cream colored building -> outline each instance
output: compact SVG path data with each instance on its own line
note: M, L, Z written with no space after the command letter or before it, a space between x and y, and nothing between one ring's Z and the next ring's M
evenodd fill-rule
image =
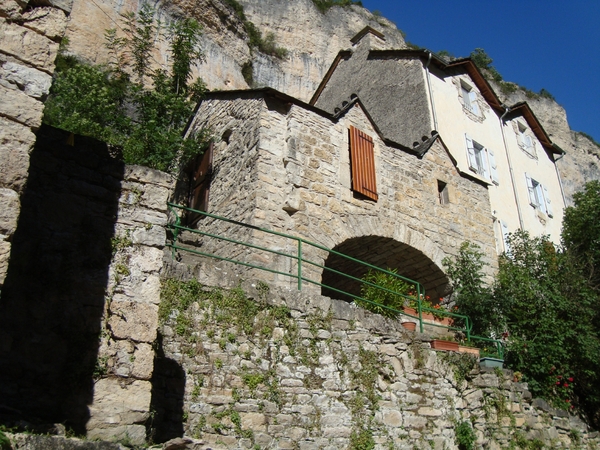
M424 50L385 50L385 37L374 30L365 29L353 41L351 49L340 52L310 103L333 113L356 96L361 99L384 134L389 136L402 147L422 157L428 150L432 138L438 138L450 152L460 173L486 186L489 192L490 210L494 224L497 253L507 251L506 234L523 228L535 236L549 235L553 242L559 243L563 211L565 205L559 176L555 164L564 152L552 143L526 102L510 106L503 105L485 78L469 58L448 62ZM442 182L439 186L441 196L452 201L447 192L453 187Z

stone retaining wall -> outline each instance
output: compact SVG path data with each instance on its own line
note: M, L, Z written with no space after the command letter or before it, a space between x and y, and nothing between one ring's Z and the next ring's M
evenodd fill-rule
M139 444L145 442L145 424L150 414L151 386L160 294L160 274L166 235L166 202L173 189L173 179L168 174L137 166L125 166L120 160L112 158L106 144L48 127L42 127L31 155L29 178L22 195L22 208L0 306L0 402L10 412L4 423L16 423L19 419L34 423L60 423L92 438L120 439ZM5 409L0 409L0 419L5 419Z
M254 319L252 332L239 331L243 319L243 306L239 316L230 309L227 321L219 319L219 308L213 310L211 300L206 298L184 310L175 310L160 332L164 358L179 367L178 371L158 375L155 394L171 398L171 408L156 413L183 422L187 448L237 449L242 448L302 449L369 448L354 446L373 441L375 448L456 450L455 430L460 421L471 423L477 436L476 448L500 449L542 444L547 448L598 448L598 433L591 433L580 419L532 398L525 383L513 382L513 373L506 370L481 369L468 364L468 356L431 350L428 335L404 331L399 324L337 300L294 292L270 293L263 283L241 284L262 307ZM181 313L186 317L188 330L182 330Z

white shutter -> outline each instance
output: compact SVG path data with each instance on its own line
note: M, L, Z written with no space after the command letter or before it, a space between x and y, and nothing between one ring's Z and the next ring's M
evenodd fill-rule
M535 191L532 180L528 175L526 172L525 174L529 195L530 205L537 208L538 206L536 199L535 192Z
M472 91L469 91L469 100L471 108L471 110L474 114L479 115L479 108L478 108L476 92L474 90L470 90Z
M490 173L487 154L487 149L483 148L479 150L480 154L480 158L482 163L482 174L486 179L490 179Z
M467 152L469 167L472 171L478 172L478 166L475 151L474 145L472 139L467 135L465 135L466 137Z
M504 250L506 254L510 253L510 247L508 237L509 237L509 233L507 224L503 221L501 221L501 227L504 245Z
M551 201L546 187L542 185L543 189L544 199L545 201L546 213L549 217L553 217L553 213L551 207Z
M491 180L497 185L499 184L499 179L498 175L497 166L494 154L490 149L487 149L488 156L489 160L491 176Z

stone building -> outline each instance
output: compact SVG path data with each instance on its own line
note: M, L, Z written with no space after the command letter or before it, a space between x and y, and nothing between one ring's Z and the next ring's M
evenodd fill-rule
M351 49L339 53L310 103L332 114L357 95L369 111L383 136L397 143L401 149L423 152L423 143L436 132L454 161L459 172L466 177L475 179L487 186L498 254L506 250L506 234L523 228L534 235L549 235L554 242L559 243L563 212L565 202L556 162L565 152L553 143L528 105L522 102L511 106L503 104L479 70L469 58L446 61L425 50L396 50L382 49L385 45L385 37L377 31L367 28L353 39Z
M489 211L488 185L485 181L460 171L443 141L436 132L420 144L417 149L408 149L381 132L381 128L357 95L341 109L331 114L271 89L209 93L201 104L191 125L190 133L207 127L218 138L211 151L213 169L207 196L204 190L202 207L210 213L303 238L319 245L384 268L393 268L406 277L419 281L434 299L448 293L448 280L442 269L442 258L456 254L461 243L467 239L481 246L491 267L495 265L496 253L493 237L493 221ZM367 268L356 268L336 255L315 247L305 246L303 255L322 266L361 277ZM334 272L309 266L304 276L333 287L352 292L359 288L335 277ZM291 274L296 274L295 261L283 261L281 256L252 252L247 259L270 268L283 267ZM277 236L259 236L253 230L251 239L284 252L294 253L295 242L288 242ZM296 280L278 274L270 281L283 286L293 286ZM216 243L212 251L224 253L232 251ZM200 221L198 227L209 230L210 223Z

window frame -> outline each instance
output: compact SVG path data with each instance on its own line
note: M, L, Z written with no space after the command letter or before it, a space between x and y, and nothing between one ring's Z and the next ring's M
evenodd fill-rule
M463 107L470 112L476 115L476 116L480 116L480 109L477 100L477 94L473 87L468 84L462 80L460 80L461 95L463 100Z
M528 127L517 120L517 125L516 129L517 133L517 138L519 147L529 155L536 158L535 141L528 132Z
M529 196L530 205L535 209L543 213L549 217L553 217L553 213L551 205L551 200L546 186L530 176L529 174L525 173L526 180Z
M472 139L469 135L465 134L465 137L467 149L467 157L469 169L489 181L499 186L499 178L496 159L493 151Z
M209 146L203 153L199 153L192 161L188 168L189 172L189 185L188 202L189 208L199 211L208 212L209 196L213 169L214 147L213 142L210 142ZM185 221L187 226L191 227L199 221L204 215L187 210Z

